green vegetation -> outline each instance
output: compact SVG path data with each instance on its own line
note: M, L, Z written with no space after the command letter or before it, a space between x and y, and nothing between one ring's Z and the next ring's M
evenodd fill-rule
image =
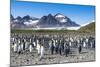
M76 31L77 30L30 30L16 29L11 29L11 33L76 33L74 32L81 33L95 33L95 22L91 23L85 26L80 28L80 29Z
M72 32L76 32L78 31L72 30L21 30L17 29L13 29L12 28L11 33L63 33Z
M85 26L80 28L79 31L82 32L95 32L95 22L93 22Z

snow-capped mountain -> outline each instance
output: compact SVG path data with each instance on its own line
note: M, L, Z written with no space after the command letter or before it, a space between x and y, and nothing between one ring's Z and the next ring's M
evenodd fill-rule
M33 17L29 17L31 16L27 15L23 17L18 16L18 17L15 18L11 15L10 19L11 17L11 27L14 28L25 28L29 27L27 28L32 27L30 28L34 27L39 20L40 19Z
M80 25L73 21L68 17L62 14L59 13L55 15L55 19L59 21L60 22L62 26L67 27L76 27L80 26Z
M48 14L47 16L44 16L40 18L39 23L37 23L38 26L43 27L73 27L80 26L80 25L74 22L69 18L68 17L63 15L59 13L53 16L52 14Z
M55 15L55 17L59 22L64 23L68 21L68 18L65 16L59 13Z
M55 18L55 17L50 14L48 16L44 16L40 18L39 23L37 23L38 26L42 28L43 27L55 27L61 25L59 23Z
M28 26L32 25L30 26L35 25L38 24L36 23L40 21L38 20L30 20L23 23Z
M66 16L62 14L58 13L59 14L51 15L53 14L49 14L46 16L42 16L40 19L35 17L31 17L28 15L27 15L23 17L17 16L19 17L14 18L11 14L11 26L21 28L19 27L30 28L39 28L37 27L42 28L46 28L50 27L48 28L53 27L61 27L59 28L65 27L63 28L70 27L76 27L80 26L80 25L74 22L69 18Z

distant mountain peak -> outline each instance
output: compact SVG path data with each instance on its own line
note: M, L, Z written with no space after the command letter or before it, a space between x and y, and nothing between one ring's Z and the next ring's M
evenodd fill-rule
M54 15L50 14L46 15L47 16L43 16L40 18L32 17L28 15L27 15L23 17L17 16L17 18L15 18L10 22L14 22L15 26L17 23L17 27L21 27L22 24L22 26L36 27L44 28L42 27L46 28L47 27L75 27L79 26L77 23L72 21L71 19L64 15L60 13L58 13ZM10 17L13 18L13 16ZM19 24L20 26L18 26ZM21 25L20 25L20 24L21 24Z
M16 19L20 20L23 19L19 16L17 16Z
M62 14L61 13L57 13L55 16L55 20L56 18L59 22L63 23L67 22L68 18Z
M12 22L14 19L13 15L11 13L10 18Z
M48 16L52 16L52 14L48 14Z
M57 17L65 17L63 14L59 13L58 13L54 16Z

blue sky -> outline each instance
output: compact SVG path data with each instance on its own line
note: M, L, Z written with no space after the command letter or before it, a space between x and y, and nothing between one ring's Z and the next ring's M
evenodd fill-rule
M48 15L50 12L53 16L54 15L58 13L64 14L65 15L70 18L71 18L72 21L74 21L79 24L83 24L93 21L91 20L95 20L95 6L85 5L79 5L65 4L50 3L46 3L34 2L29 2L19 1L11 0L11 13L14 17L21 16L22 17L26 15L30 15L30 16L39 18L45 15Z

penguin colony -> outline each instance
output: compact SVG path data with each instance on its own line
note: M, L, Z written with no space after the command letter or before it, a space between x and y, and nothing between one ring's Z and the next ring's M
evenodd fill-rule
M54 35L46 34L45 35L41 34L30 34L32 35L28 34L12 34L11 37L11 41L10 39L11 43L11 46L10 44L11 49L11 53L19 55L27 53L30 53L35 54L35 53L32 52L36 51L36 54L38 54L37 56L38 60L38 61L42 61L44 58L46 51L50 52L49 53L49 55L58 55L66 57L70 56L68 55L73 53L72 50L73 48L77 49L77 53L80 54L81 54L83 49L87 49L85 50L91 49L95 49L95 37L93 36L83 36L75 35L77 36L65 35L56 35L58 34Z

